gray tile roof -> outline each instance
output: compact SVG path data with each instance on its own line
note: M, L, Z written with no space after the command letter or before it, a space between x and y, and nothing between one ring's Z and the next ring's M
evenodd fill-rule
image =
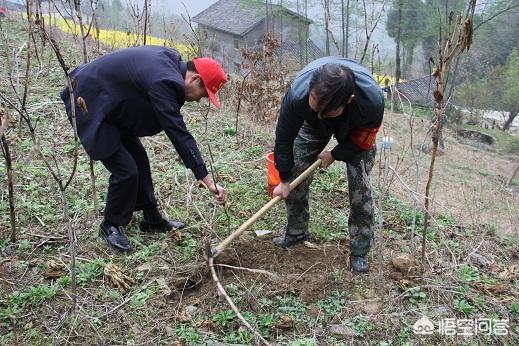
M433 104L434 100L433 93L436 87L435 82L433 77L429 76L425 76L420 78L399 83L395 85L396 90L407 97L412 103L422 105L429 105Z
M288 52L295 57L299 57L301 47L302 54L306 54L304 46L300 47L299 44L291 40L283 40L281 50L284 52ZM312 40L308 40L307 45L308 60L311 61L323 57L324 53Z
M243 36L259 24L265 21L265 6L264 2L256 0L220 0L192 18L193 22L233 34ZM305 17L301 16L294 12L279 5L272 5L273 12L282 11L286 14L295 16L310 24L312 21Z

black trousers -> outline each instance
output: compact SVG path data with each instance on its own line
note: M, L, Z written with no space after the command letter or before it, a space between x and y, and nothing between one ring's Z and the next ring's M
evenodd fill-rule
M132 215L134 211L157 207L155 198L153 185L148 157L144 147L137 137L126 136L121 139L122 144L118 151L106 159L101 160L102 163L111 174L109 180L109 184L104 215L107 220L118 225L123 226L127 225L131 220Z

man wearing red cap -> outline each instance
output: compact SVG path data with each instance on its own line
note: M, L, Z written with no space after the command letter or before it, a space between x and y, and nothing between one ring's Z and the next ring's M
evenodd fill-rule
M227 193L224 188L215 184L208 172L194 138L187 129L180 110L185 101L197 101L207 96L218 109L220 105L215 95L227 80L225 72L217 62L210 58L196 58L185 63L176 50L155 46L146 46L125 49L106 55L75 69L71 73L78 136L88 155L94 160L100 160L110 173L109 184L103 221L100 226L99 234L111 246L121 251L131 251L131 245L122 228L130 222L134 211L142 210L144 218L140 223L141 232L165 231L186 226L181 222L164 219L157 208L148 157L138 137L151 136L162 131L166 133L184 164L215 195L216 203L226 203ZM69 88L65 88L61 94L70 121L72 116Z

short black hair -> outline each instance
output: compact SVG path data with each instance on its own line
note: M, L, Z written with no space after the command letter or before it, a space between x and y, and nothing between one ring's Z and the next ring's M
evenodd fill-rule
M329 63L319 67L314 71L309 84L309 93L313 91L318 101L318 109L320 114L325 114L342 106L346 106L350 98L354 94L355 84L355 78L352 70L345 65L333 63Z
M187 66L187 70L191 71L195 73L199 73L198 72L193 61L191 60L190 60L186 62Z

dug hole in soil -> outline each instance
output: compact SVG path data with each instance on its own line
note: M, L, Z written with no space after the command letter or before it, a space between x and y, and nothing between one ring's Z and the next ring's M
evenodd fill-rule
M215 259L215 267L222 285L237 281L235 275L239 275L240 279L261 280L265 297L271 297L288 293L296 294L304 303L312 303L327 296L334 291L344 291L351 287L351 274L347 268L347 253L345 244L323 245L315 248L299 245L289 249L282 249L273 245L270 239L257 239L253 240L241 240L236 242ZM213 297L218 295L215 284L211 276L209 266L200 266L187 278L174 280L173 285L177 292L170 297L174 299L181 293L185 304L197 300L201 297ZM220 266L218 264L252 269L265 270L275 275L272 276L260 273Z

